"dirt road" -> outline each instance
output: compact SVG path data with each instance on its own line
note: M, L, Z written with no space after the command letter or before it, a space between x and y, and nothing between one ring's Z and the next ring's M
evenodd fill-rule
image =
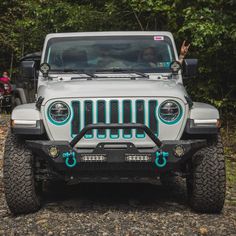
M21 215L16 217L11 215L6 205L4 197L2 182L2 178L0 178L0 235L105 235L172 235L236 235L236 208L231 201L232 197L233 188L231 187L223 213L219 215L196 214L190 210L187 204L185 183L181 182L172 190L166 189L160 185L142 184L84 184L73 186L48 186L44 194L44 203L42 209L35 214ZM2 161L2 149L7 128L6 123L2 122L0 133L0 164Z

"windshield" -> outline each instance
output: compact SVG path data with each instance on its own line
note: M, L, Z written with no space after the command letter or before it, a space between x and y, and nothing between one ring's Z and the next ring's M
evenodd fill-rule
M114 71L114 69L130 70L144 72L157 73L170 72L169 66L171 61L175 58L171 41L169 37L165 36L128 36L84 37L67 37L53 38L48 41L44 62L47 62L50 66L52 71L73 71L80 70L97 72L106 71Z

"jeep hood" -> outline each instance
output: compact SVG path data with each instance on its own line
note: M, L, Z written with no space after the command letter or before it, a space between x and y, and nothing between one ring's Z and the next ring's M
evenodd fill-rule
M101 98L110 97L160 97L177 98L181 99L185 102L186 101L184 97L187 94L182 84L175 83L177 81L163 80L158 81L154 80L94 80L73 80L71 81L66 81L56 82L50 81L45 85L41 85L38 90L38 97L41 96L44 98L43 105L49 100L53 99L74 98L96 98L103 97Z

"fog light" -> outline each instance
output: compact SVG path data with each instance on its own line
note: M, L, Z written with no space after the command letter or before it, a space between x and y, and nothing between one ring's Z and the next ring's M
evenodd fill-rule
M183 146L181 145L177 145L174 149L174 155L177 157L181 157L185 154L185 150Z
M49 147L49 151L48 149L49 155L53 158L55 158L59 156L59 151L57 147L53 146Z

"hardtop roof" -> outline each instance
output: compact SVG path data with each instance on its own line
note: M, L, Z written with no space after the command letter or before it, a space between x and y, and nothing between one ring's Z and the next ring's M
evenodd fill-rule
M47 39L58 37L84 37L101 36L143 36L154 35L167 36L171 38L173 38L173 34L167 31L102 31L100 32L80 32L62 33L52 33L47 35L46 38Z

